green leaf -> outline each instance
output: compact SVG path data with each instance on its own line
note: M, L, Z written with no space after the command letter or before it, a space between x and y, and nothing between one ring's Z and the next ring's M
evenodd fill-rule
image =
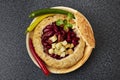
M63 21L65 26L67 24L67 20L66 19Z
M72 28L73 26L73 25L69 23L68 22L65 26L69 28Z
M74 16L70 13L68 13L67 18L67 20L69 20L73 18Z
M69 30L69 29L65 24L64 29L67 33Z
M59 26L63 24L64 24L63 20L60 19L56 21L56 25Z

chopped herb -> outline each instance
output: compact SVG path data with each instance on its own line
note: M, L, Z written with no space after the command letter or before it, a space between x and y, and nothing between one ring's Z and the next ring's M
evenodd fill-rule
M56 25L59 26L63 24L64 24L63 20L60 19L56 21Z
M65 26L66 23L67 25L67 20L66 19L63 21Z
M56 25L59 26L64 25L64 29L65 31L69 31L70 30L68 29L73 27L72 23L71 25L69 21L70 20L74 17L73 16L70 12L69 14L68 12L67 19L63 20L60 19L56 21Z
M68 13L67 18L68 21L74 17L71 13Z
M69 31L69 28L65 25L63 29L67 32Z
M69 23L68 22L65 26L69 28L72 28L73 26L73 25Z

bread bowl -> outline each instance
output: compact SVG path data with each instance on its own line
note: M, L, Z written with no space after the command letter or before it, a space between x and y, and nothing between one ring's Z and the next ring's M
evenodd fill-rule
M83 65L86 62L90 55L93 49L94 47L95 49L95 40L93 31L91 26L89 22L83 14L78 11L74 9L67 7L60 6L56 7L52 7L52 8L57 9L59 9L67 11L73 14L75 18L70 21L70 23L74 26L68 30L72 30L70 31L76 35L71 37L71 41L67 40L67 38L61 39L63 40L58 40L58 35L54 35L58 32L60 32L60 31L65 29L61 28L59 29L62 29L55 32L53 27L51 30L52 31L54 31L53 35L48 37L47 40L51 40L53 42L50 42L52 47L53 44L57 44L55 46L56 48L54 48L50 47L47 51L47 53L43 50L46 48L43 44L42 41L42 39L44 43L44 38L41 37L45 35L43 34L49 34L46 32L44 32L47 26L51 26L55 25L56 26L55 22L60 19L63 20L64 20L68 17L66 15L60 14L55 14L51 16L45 18L37 25L33 31L27 33L26 38L26 44L28 52L29 55L34 63L38 66L38 65L35 60L31 54L29 46L29 38L32 38L34 47L36 52L41 59L45 62L46 66L51 73L60 74L68 73L73 71L77 69ZM66 47L61 43L73 45L75 46L71 48L64 48ZM61 50L57 49L57 46L57 45L61 44L63 48L63 49L60 48ZM73 40L74 37L76 38L80 38L78 40L74 41ZM59 56L59 58L51 56L51 55L55 55ZM67 31L65 35L69 33L69 31ZM72 53L70 53L70 49L71 49ZM55 51L53 52L50 54L51 51ZM63 50L63 52L61 52L59 51ZM57 37L57 39L54 37L55 36ZM64 53L66 54L61 54ZM60 25L59 27L61 27ZM69 49L69 53L68 51ZM55 52L56 50L56 54ZM65 43L66 42L68 43Z

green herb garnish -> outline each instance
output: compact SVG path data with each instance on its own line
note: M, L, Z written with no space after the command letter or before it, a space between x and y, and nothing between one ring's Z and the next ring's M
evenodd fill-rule
M70 27L71 29L73 26L69 21L73 18L75 17L70 13L68 13L67 17L68 18L64 20L60 19L56 21L56 25L59 26L64 25L64 27L63 27L65 31L68 31Z
M68 32L69 30L69 28L65 25L63 28L64 30Z
M73 25L69 23L68 22L65 26L69 28L72 28L73 26Z
M65 19L64 21L63 19L64 25L67 24L67 20Z
M64 24L63 20L60 19L56 21L56 25L59 26Z
M68 21L74 17L73 14L69 13L67 15L67 19Z

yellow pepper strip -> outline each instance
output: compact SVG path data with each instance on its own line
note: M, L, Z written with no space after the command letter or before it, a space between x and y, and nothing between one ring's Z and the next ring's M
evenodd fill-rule
M31 31L36 27L39 22L41 22L44 18L55 15L53 14L44 14L46 15L39 16L35 18L34 19L29 26L26 31L26 32L30 32Z

